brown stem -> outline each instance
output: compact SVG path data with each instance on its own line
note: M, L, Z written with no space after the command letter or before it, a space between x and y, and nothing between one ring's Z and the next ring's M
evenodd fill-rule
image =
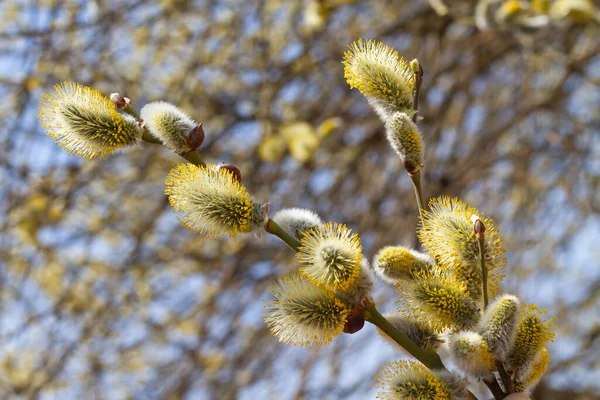
M496 400L501 400L507 397L507 396L502 390L497 381L495 379L491 381L483 380L485 381L483 381L490 390Z
M514 390L513 385L513 381L511 377L506 370L502 362L497 360L496 365L496 366L503 384L506 392L509 394L513 393Z

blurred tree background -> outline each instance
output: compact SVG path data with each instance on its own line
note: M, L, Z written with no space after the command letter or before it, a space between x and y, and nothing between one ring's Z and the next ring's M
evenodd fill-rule
M382 342L371 325L353 335L343 335L322 350L285 347L269 334L260 316L269 282L296 264L293 252L270 236L212 240L193 235L178 224L163 192L166 173L182 160L162 147L148 144L133 151L86 162L64 152L45 135L36 117L40 95L58 81L69 80L130 97L137 108L152 100L170 101L204 124L208 139L200 150L208 162L229 161L241 167L245 184L259 201L271 201L271 211L294 206L314 209L326 220L344 222L361 235L367 258L386 244L416 245L417 212L409 179L385 139L382 125L357 90L351 92L344 80L341 60L347 44L361 37L379 39L409 59L418 58L425 70L421 101L422 129L427 145L423 181L426 198L444 194L459 196L496 219L504 236L509 262L503 289L538 304L559 318L548 373L533 397L539 399L597 399L600 392L600 267L600 225L598 189L600 182L600 3L583 0L482 1L222 0L4 0L0 5L0 388L0 398L84 399L374 399L373 376L384 361L398 358L396 350ZM394 309L392 289L379 282L375 298L385 312Z

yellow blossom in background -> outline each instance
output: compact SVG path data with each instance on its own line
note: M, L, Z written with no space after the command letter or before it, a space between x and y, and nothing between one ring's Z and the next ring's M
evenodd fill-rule
M272 334L282 342L294 345L311 347L329 344L333 338L342 332L351 307L340 299L332 292L312 284L299 274L294 273L281 277L272 287L270 292L275 299L265 302L265 310L264 319Z
M314 131L311 125L305 122L296 122L282 127L280 133L286 142L290 153L294 158L300 162L306 162L310 160L320 144L320 140Z
M238 234L252 231L259 228L265 220L266 216L265 207L252 201L245 187L234 178L233 174L226 169L213 166L197 166L189 163L179 165L171 170L165 182L166 188L165 192L169 197L169 202L176 212L185 213L177 219L187 228L195 232L211 237L222 235L234 237Z
M343 119L339 117L334 117L327 119L320 124L316 129L316 133L318 137L322 139L327 136L336 129L343 125Z
M489 293L491 297L497 292L499 283L504 276L503 272L506 262L504 255L503 241L498 229L491 218L479 213L477 209L469 206L457 198L451 198L447 196L442 196L429 201L431 211L424 211L424 217L421 228L418 233L419 238L424 246L436 260L441 268L454 273L457 278L465 283L472 297L478 301L482 301L482 273L480 265L478 243L473 227L472 216L476 214L485 226L485 261L489 272L488 281Z
M568 18L574 21L582 22L589 21L593 19L598 19L598 11L592 0L558 0L553 2L550 13L553 17L558 19L563 18Z
M274 135L263 139L258 148L258 153L261 160L269 162L277 162L281 160L285 154L286 148L286 142L282 137L278 135Z
M362 249L358 235L355 234L343 224L329 223L307 231L301 239L302 244L298 251L297 258L304 265L299 270L313 284L325 287L331 290L348 290L355 282L360 272L362 257Z
M532 0L531 3L531 7L533 11L537 13L544 14L548 12L550 10L551 0Z
M357 88L367 99L379 116L385 119L388 115L394 112L403 112L412 109L414 82L414 74L408 62L403 58L399 57L396 51L377 41L360 39L349 46L350 50L344 53L345 77L351 88Z
M48 135L59 145L72 154L89 159L106 155L119 148L129 146L137 143L141 137L142 132L137 122L133 117L119 113L112 101L96 90L73 82L62 82L54 87L55 91L51 93L44 93L40 101L39 118Z

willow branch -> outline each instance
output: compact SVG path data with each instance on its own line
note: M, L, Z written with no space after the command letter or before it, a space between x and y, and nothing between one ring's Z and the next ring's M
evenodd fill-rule
M297 252L301 244L300 242L290 235L271 219L269 218L265 226L265 230L269 233L274 235L278 237L291 247L291 248Z
M373 324L383 331L387 335L418 360L430 369L443 369L445 368L439 356L423 349L416 344L402 332L392 325L376 308L374 303L369 302L364 306L365 314L365 320Z
M480 265L482 272L483 300L484 298L484 310L488 307L489 300L488 295L488 270L485 261L484 242L485 238L482 234L478 239L479 256L480 260Z
M420 172L419 170L414 173L409 175L413 184L413 186L421 220L423 222L423 216L424 204L421 185L420 178Z

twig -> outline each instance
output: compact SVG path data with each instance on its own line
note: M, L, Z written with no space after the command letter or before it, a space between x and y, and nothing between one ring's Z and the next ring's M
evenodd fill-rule
M424 204L420 180L420 171L416 171L415 173L411 174L409 172L409 176L412 182L419 211L420 216L422 222L424 215L423 217Z
M496 366L503 384L504 386L505 391L509 394L513 393L514 390L513 385L513 381L511 377L506 370L503 363L501 361L497 361Z
M269 218L265 226L265 231L278 237L291 247L293 250L297 251L301 245L301 243L282 229L282 228L271 219Z

